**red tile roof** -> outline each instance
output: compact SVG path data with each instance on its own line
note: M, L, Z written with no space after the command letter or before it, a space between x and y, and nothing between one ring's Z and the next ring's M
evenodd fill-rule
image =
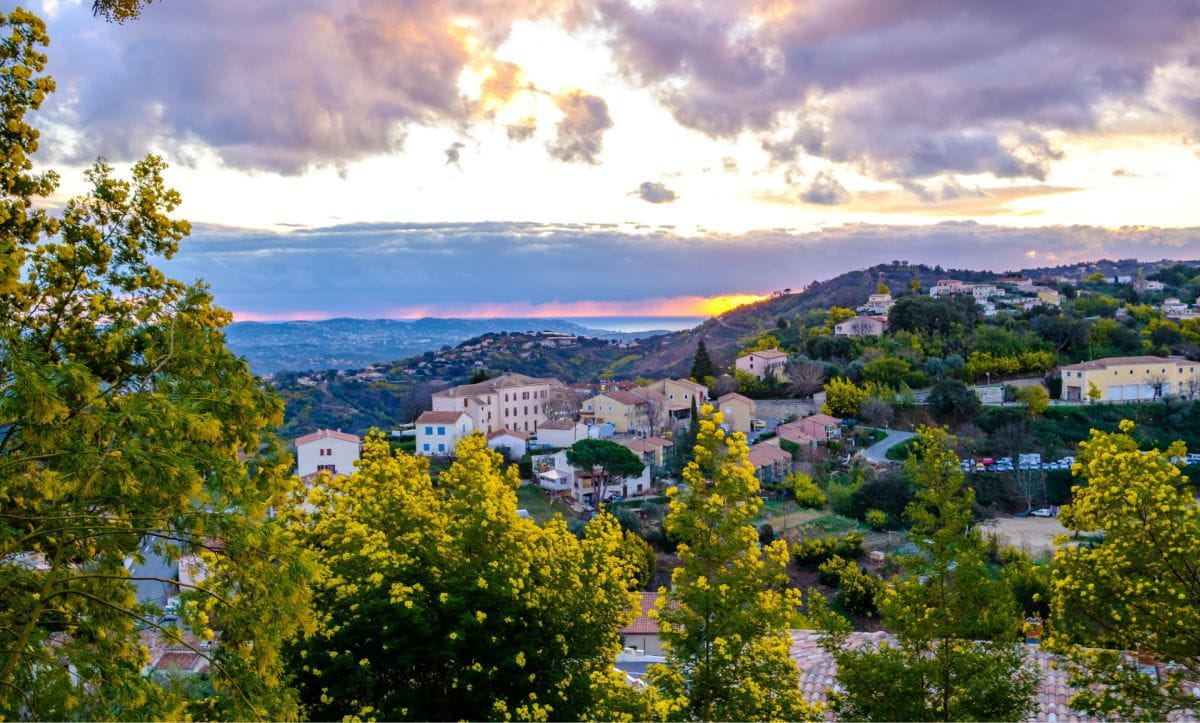
M1185 364L1190 363L1184 359L1176 359L1157 356L1130 356L1126 357L1111 357L1062 366L1062 370L1101 370L1113 367L1147 364L1162 364L1166 365Z
M749 460L756 469L779 463L790 463L792 460L792 455L776 445L770 444L756 444L750 448L748 456Z
M502 428L488 434L487 439L489 440L503 436L510 436L525 440L529 436L519 431L506 428Z
M673 446L673 442L659 437L651 436L644 439L645 442L661 447L669 447Z
M1067 702L1076 692L1068 683L1066 671L1052 667L1053 657L1037 646L1029 645L1025 649L1040 679L1035 698L1035 710L1029 720L1066 722L1071 721L1095 721L1100 720L1069 708ZM813 630L792 630L791 655L801 670L800 685L802 694L811 702L825 702L828 691L836 686L837 667L833 657L820 646L821 633ZM884 632L856 632L849 635L848 644L853 647L873 646L885 641L895 645L896 640ZM831 713L827 713L827 720L834 720Z
M807 421L826 425L839 426L843 420L826 414L818 413L804 418L803 421Z
M327 429L322 429L315 432L297 438L294 442L296 446L300 446L325 439L334 439L361 444L361 438L355 435Z
M625 405L633 406L645 404L646 400L632 392L619 390L615 391L606 392L602 395Z
M627 626L618 630L619 634L657 634L659 630L657 620L651 619L648 614L650 610L655 609L656 603L660 596L659 592L642 592L637 617ZM679 603L673 602L668 602L668 607L677 608Z
M723 403L728 400L734 400L734 399L746 402L754 406L755 402L751 399L735 392L731 392L721 396L717 399L718 405Z
M748 353L743 356L752 356L750 355L758 356L765 359L771 359L789 356L784 352L774 349L767 349Z
M421 424L427 423L440 424L451 424L456 423L466 412L456 411L425 411L417 418L416 423Z

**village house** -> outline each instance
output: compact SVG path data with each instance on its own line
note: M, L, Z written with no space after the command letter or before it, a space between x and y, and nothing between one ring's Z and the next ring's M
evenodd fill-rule
M296 451L297 469L296 474L302 478L321 472L326 471L334 475L350 476L359 458L362 441L360 437L337 430L322 429L294 440Z
M415 421L416 443L416 453L423 456L447 456L452 454L458 441L474 431L473 421L466 411L459 410L455 411L425 411Z
M666 465L668 454L668 450L673 447L673 443L660 437L647 437L636 439L615 439L614 441L632 451L645 464L649 467L660 469Z
M441 412L463 411L471 418L472 428L487 433L504 428L530 433L536 432L539 425L547 419L543 406L552 395L563 387L562 381L551 378L537 378L515 373L506 373L480 383L461 385L432 394L432 410Z
M775 439L770 441L785 441L798 446L802 451L807 453L815 450L818 444L818 440L804 431L802 426L799 420L779 425L775 430L776 434Z
M518 431L507 429L502 429L487 434L487 446L493 450L500 451L511 461L520 460L524 455L527 448L528 435Z
M1063 399L1070 401L1086 401L1090 399L1089 392L1093 384L1099 391L1101 401L1144 401L1173 396L1192 398L1200 392L1200 362L1177 358L1167 358L1155 356L1133 356L1129 357L1112 357L1063 366L1061 370Z
M637 616L628 624L618 630L624 649L636 651L646 656L661 656L664 652L659 636L659 627L656 619L650 616L650 611L655 609L659 596L658 592L642 592Z
M1061 303L1061 296L1058 291L1051 289L1043 289L1038 291L1037 296L1038 302L1045 305L1058 307Z
M1139 279L1133 283L1135 289L1144 292L1155 292L1165 290L1165 285L1162 281Z
M612 425L616 434L631 434L646 433L650 425L650 417L653 413L646 398L631 391L615 390L600 393L584 401L581 412L581 418L588 426L607 423Z
M819 442L824 442L841 438L841 426L842 420L826 414L818 413L791 423L797 431Z
M575 500L591 507L596 505L597 488L601 487L596 470L581 470L567 462L567 450L560 450L551 454L532 455L532 467L537 484L552 495ZM628 478L610 478L603 482L604 496L618 495L624 497L644 496L652 493L651 470L648 464L639 476Z
M754 468L756 477L763 483L781 483L791 471L793 459L791 454L777 445L767 444L756 444L750 447L748 457Z
M854 337L881 336L887 330L888 324L887 317L874 315L862 315L837 323L834 327L834 336Z
M751 429L751 421L755 418L756 410L756 401L735 392L731 392L717 398L717 411L721 412L724 417L724 424L731 431L739 431L749 435Z
M886 315L894 304L894 299L890 293L873 293L868 296L868 301L859 309L873 314L882 315Z
M1160 308L1165 314L1185 312L1188 308L1188 304L1175 297L1170 297L1163 300Z
M769 349L751 352L736 359L735 364L736 369L750 374L759 379L763 379L770 373L781 381L785 379L784 368L788 358L787 354L777 349Z
M569 447L577 441L589 438L588 427L583 422L572 419L562 419L543 422L539 427L536 437L538 446L563 448Z
M939 279L929 290L929 296L937 298L943 296L958 294L971 293L972 287L959 280L953 279Z

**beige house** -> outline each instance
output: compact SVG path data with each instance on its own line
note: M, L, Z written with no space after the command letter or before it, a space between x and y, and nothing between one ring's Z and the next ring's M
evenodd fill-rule
M657 437L648 437L644 438L635 438L615 439L614 441L635 453L643 463L649 467L660 468L664 466L667 460L668 450L674 445L670 441Z
M739 431L749 435L751 420L755 418L756 410L756 401L735 392L731 392L720 397L717 401L717 410L724 415L724 422L731 431Z
M631 391L616 390L598 394L584 401L582 405L581 418L588 425L612 423L616 434L644 433L650 425L649 418L654 412L646 398Z
M1061 367L1063 399L1069 401L1090 401L1089 391L1093 384L1099 391L1099 401L1142 401L1159 399L1170 396L1193 398L1200 393L1200 362L1177 358L1167 358L1155 356L1130 356L1105 358Z
M637 616L626 626L617 630L621 637L623 648L633 650L648 656L661 656L664 652L659 637L659 627L656 619L650 616L650 611L655 609L659 595L657 592L642 592Z
M474 429L487 433L505 428L526 433L534 433L546 419L544 404L554 393L563 387L562 381L551 378L537 378L515 373L507 373L480 383L461 385L432 394L432 409L439 412L462 411L470 417Z
M735 365L736 369L750 374L761 380L769 373L773 373L778 380L785 380L784 369L788 358L787 354L776 349L768 349L759 351L751 352L736 359Z
M588 438L588 427L583 423L574 419L547 420L539 426L537 434L537 442L541 445L549 447L558 447L562 448L569 447L577 441Z
M709 394L707 386L685 379L662 379L649 384L645 388L660 396L661 402L665 404L669 425L663 425L676 428L690 423L692 406L694 402L697 410L704 404L708 402ZM635 388L632 393L640 393Z
M888 324L887 317L875 315L861 315L834 325L834 336L863 337L869 336L879 337L887 330Z
M1061 302L1061 296L1058 291L1050 289L1045 289L1038 292L1037 296L1038 302L1045 305L1052 306L1059 306Z

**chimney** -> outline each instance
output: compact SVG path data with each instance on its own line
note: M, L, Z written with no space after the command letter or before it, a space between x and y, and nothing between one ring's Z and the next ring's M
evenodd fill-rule
M1025 642L1029 645L1038 645L1042 636L1043 626L1041 619L1035 616L1026 619L1025 624Z

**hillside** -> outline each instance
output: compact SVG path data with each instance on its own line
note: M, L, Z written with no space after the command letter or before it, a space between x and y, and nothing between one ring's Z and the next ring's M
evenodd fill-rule
M557 319L519 318L466 319L454 318L425 318L413 320L336 318L322 321L256 322L237 322L226 328L226 339L231 350L247 359L254 373L265 374L288 370L355 369L374 363L391 361L458 344L478 335L495 332L524 332L541 330L623 341L664 332L658 331L630 333L591 328L572 322Z

